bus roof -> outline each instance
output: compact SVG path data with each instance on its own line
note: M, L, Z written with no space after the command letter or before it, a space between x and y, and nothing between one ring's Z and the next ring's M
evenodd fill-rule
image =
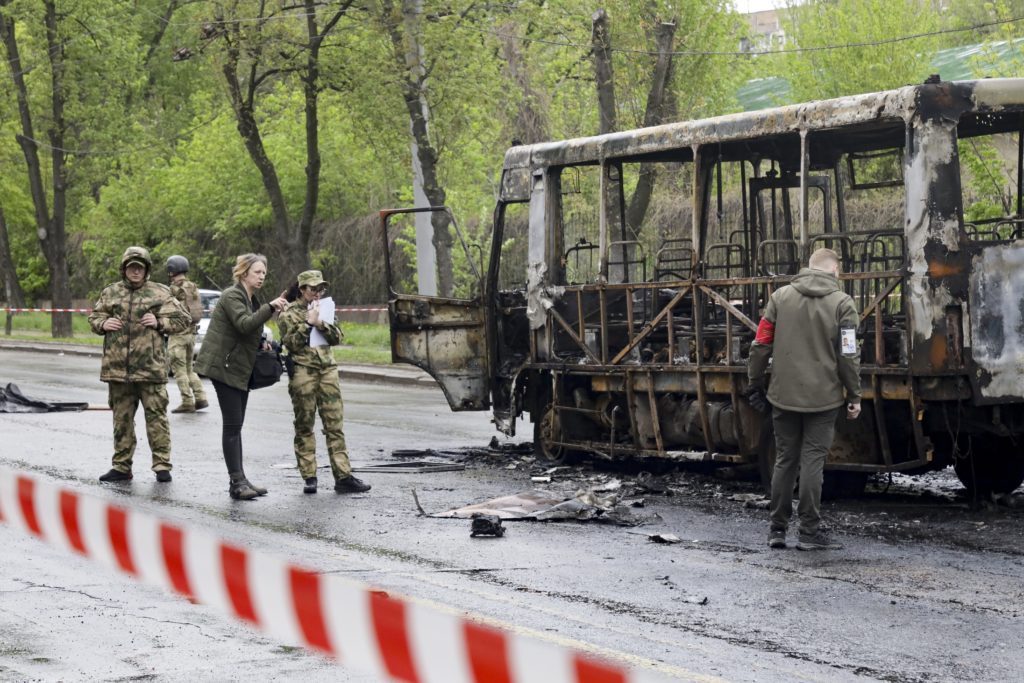
M630 159L635 157L654 156L692 147L751 139L851 127L890 126L910 121L916 114L942 114L955 120L966 111L997 111L1024 108L1024 78L1003 78L907 86L899 89L843 97L695 120L677 122L595 136L512 147L505 153L504 168L508 169L597 163L604 158Z

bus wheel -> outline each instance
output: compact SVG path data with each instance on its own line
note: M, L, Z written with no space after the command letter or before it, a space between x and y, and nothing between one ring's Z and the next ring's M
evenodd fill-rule
M863 494L870 474L864 472L838 471L825 471L823 478L822 493L822 499L832 500L842 498L857 497Z
M961 482L972 495L1002 494L1011 492L1018 488L1024 480L1024 458L1020 454L1018 448L1008 439L974 436L972 440L970 453L966 457L962 455L954 460L954 471Z
M565 447L554 443L562 438L560 421L557 413L549 403L542 412L541 418L534 423L534 454L542 464L555 465L561 465L567 462L570 451Z

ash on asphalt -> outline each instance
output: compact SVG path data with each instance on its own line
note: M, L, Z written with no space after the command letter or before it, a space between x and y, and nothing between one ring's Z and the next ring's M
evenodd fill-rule
M1024 488L1012 494L974 500L949 468L914 476L899 474L871 476L862 494L823 500L822 512L826 526L837 533L867 537L894 544L919 540L954 548L1024 555ZM625 502L642 505L646 498L658 497L665 504L694 508L710 514L765 519L768 501L763 488L750 471L700 463L669 463L655 459L611 461L582 458L568 465L551 466L535 458L531 443L499 444L495 438L488 447L473 447L449 450L404 450L392 452L393 457L462 463L468 468L528 471L536 487L569 497L579 492L616 493Z

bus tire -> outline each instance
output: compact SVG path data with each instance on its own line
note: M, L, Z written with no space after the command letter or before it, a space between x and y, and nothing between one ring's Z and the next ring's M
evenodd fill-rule
M1024 483L1024 458L1020 454L1019 450L1010 440L996 437L974 436L971 440L971 450L966 456L960 455L954 459L954 471L961 482L972 496L1010 493Z
M562 439L560 422L557 413L549 402L544 408L539 419L534 422L534 454L539 463L553 466L562 465L568 462L570 453L568 448L553 443Z

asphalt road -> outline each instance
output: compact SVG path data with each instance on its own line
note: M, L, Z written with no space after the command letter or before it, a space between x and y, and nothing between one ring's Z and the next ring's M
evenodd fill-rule
M219 444L220 418L215 406L203 414L171 416L175 482L160 486L153 481L143 436L130 485L103 485L95 478L109 467L111 432L109 411L0 416L0 464L58 480L67 486L150 511L326 572L338 573L396 592L482 615L555 642L571 643L688 681L1017 681L1024 672L1024 566L1020 542L1024 513L1014 508L971 509L960 499L879 493L825 507L844 549L822 553L768 550L766 513L730 499L753 486L724 484L692 471L669 476L671 496L645 495L646 526L631 528L585 523L513 522L502 539L470 539L468 521L418 517L411 490L429 513L532 488L530 463L521 458L473 457L463 472L364 475L375 487L365 496L337 496L328 488L329 470L321 469L321 492L305 496L291 455L291 420L286 388L280 385L253 393L244 434L247 473L271 494L253 503L230 501ZM279 645L198 605L121 578L0 525L0 680L238 680L254 678L363 681L319 657ZM345 382L346 432L355 464L393 462L392 450L484 448L495 433L483 413L451 414L438 388ZM97 358L0 350L0 384L13 381L34 398L105 403ZM636 479L630 472L583 469L558 473L546 488L569 495L578 487ZM645 533L672 532L684 541L673 546L650 543Z

